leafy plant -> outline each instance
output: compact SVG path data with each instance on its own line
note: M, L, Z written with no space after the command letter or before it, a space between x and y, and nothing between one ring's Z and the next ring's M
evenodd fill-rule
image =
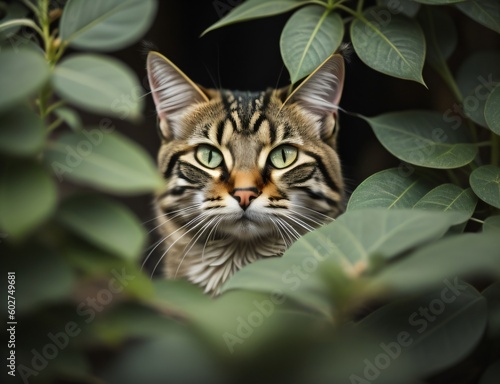
M499 52L480 52L465 59L455 77L446 62L459 42L449 10L456 8L487 28L500 32L500 7L497 1L416 0L378 1L375 7L366 7L363 1L247 0L205 32L236 22L294 11L282 33L281 52L293 83L297 83L347 40L346 25L355 53L370 67L391 76L424 84L423 65L429 65L441 76L463 111L390 111L375 117L358 116L369 124L384 147L402 162L400 167L384 170L366 179L351 195L346 212L334 222L304 236L280 258L259 261L244 268L229 280L218 298L207 297L196 287L184 281L151 280L138 266L147 235L132 213L108 195L131 195L153 192L162 182L150 159L140 147L116 132L112 119L138 120L142 109L142 89L135 76L124 64L101 53L133 44L149 28L156 10L157 1L122 0L49 2L48 0L0 3L5 12L0 22L0 151L1 163L0 206L1 250L10 273L7 294L18 299L8 321L17 321L14 371L23 382L60 383L69 381L86 383L243 382L351 383L494 382L499 373L500 309L500 187ZM105 115L98 126L83 127L79 110ZM69 47L77 51L66 56Z

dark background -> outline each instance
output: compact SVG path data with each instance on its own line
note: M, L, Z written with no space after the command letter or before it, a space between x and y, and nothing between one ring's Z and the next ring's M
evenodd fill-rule
M291 13L232 25L200 36L203 31L217 21L242 0L202 0L196 1L164 0L159 2L159 8L153 26L144 37L144 41L154 44L160 52L170 59L194 81L206 87L217 87L246 90L257 90L288 85L289 77L280 55L279 40L281 31ZM364 65L353 51L348 64L341 106L348 111L371 116L391 111L422 108L444 111L453 106L454 101L441 80L426 64L423 77L429 89L415 82L396 79L379 73ZM341 113L338 148L349 193L365 178L378 171L399 164L377 141L368 125L360 119ZM451 11L459 32L459 45L450 59L451 70L454 74L463 59L475 51L500 47L498 35L470 20L457 10L447 7ZM160 143L156 129L156 119L151 96L146 96L145 118L138 126L122 121L114 121L119 130L147 149L154 158ZM145 64L147 49L142 41L126 49L112 54L132 67L138 75L147 91ZM151 210L151 195L125 200L144 222L154 216ZM344 41L350 41L347 30Z

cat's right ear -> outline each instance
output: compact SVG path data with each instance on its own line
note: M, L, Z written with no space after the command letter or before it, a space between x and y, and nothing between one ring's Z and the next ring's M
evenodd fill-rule
M170 140L187 136L189 134L183 131L180 121L183 116L189 108L196 103L205 102L209 100L208 96L191 80L178 68L169 60L157 52L149 52L147 59L147 72L151 91L160 123L160 131L165 140Z

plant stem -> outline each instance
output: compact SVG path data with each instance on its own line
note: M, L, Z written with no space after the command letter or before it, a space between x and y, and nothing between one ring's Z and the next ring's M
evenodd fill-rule
M52 123L48 126L47 131L50 132L52 131L61 125L64 121L64 120L60 118L58 119L57 119Z
M468 220L482 224L484 224L484 221L477 219L473 217L472 217Z
M362 13L363 8L364 4L364 0L359 0L357 6L356 10L357 10L358 13Z
M47 107L45 112L46 112L47 116L48 115L58 108L65 104L66 103L62 100L59 101Z

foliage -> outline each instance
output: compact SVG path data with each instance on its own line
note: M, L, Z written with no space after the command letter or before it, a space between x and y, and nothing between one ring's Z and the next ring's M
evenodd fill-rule
M110 117L135 121L140 117L142 89L134 74L122 63L100 53L65 53L69 48L109 52L137 41L149 26L157 6L154 0L69 0L61 7L49 9L49 0L11 2L0 26L1 47L0 64L0 149L2 180L0 187L0 219L2 256L17 278L6 293L17 297L16 319L19 332L16 344L16 375L26 382L54 383L67 381L84 383L245 382L349 383L494 382L499 368L500 314L500 186L499 85L500 52L481 52L465 59L455 78L446 63L459 42L449 10L456 8L487 28L500 32L500 7L496 0L423 0L379 1L377 7L365 7L363 1L247 0L206 31L232 23L294 11L282 33L281 52L294 84L303 78L341 45L347 25L355 53L370 67L393 77L425 83L421 72L425 62L441 76L465 113L429 111L391 111L375 117L364 117L383 146L402 162L400 167L385 170L366 179L352 194L345 215L298 240L282 258L263 260L246 267L229 280L219 298L206 297L198 288L182 281L151 281L138 265L147 236L131 211L106 195L129 195L153 192L162 183L145 151L116 132ZM106 116L98 126L82 127L79 109ZM23 27L35 32L34 39L20 39Z

